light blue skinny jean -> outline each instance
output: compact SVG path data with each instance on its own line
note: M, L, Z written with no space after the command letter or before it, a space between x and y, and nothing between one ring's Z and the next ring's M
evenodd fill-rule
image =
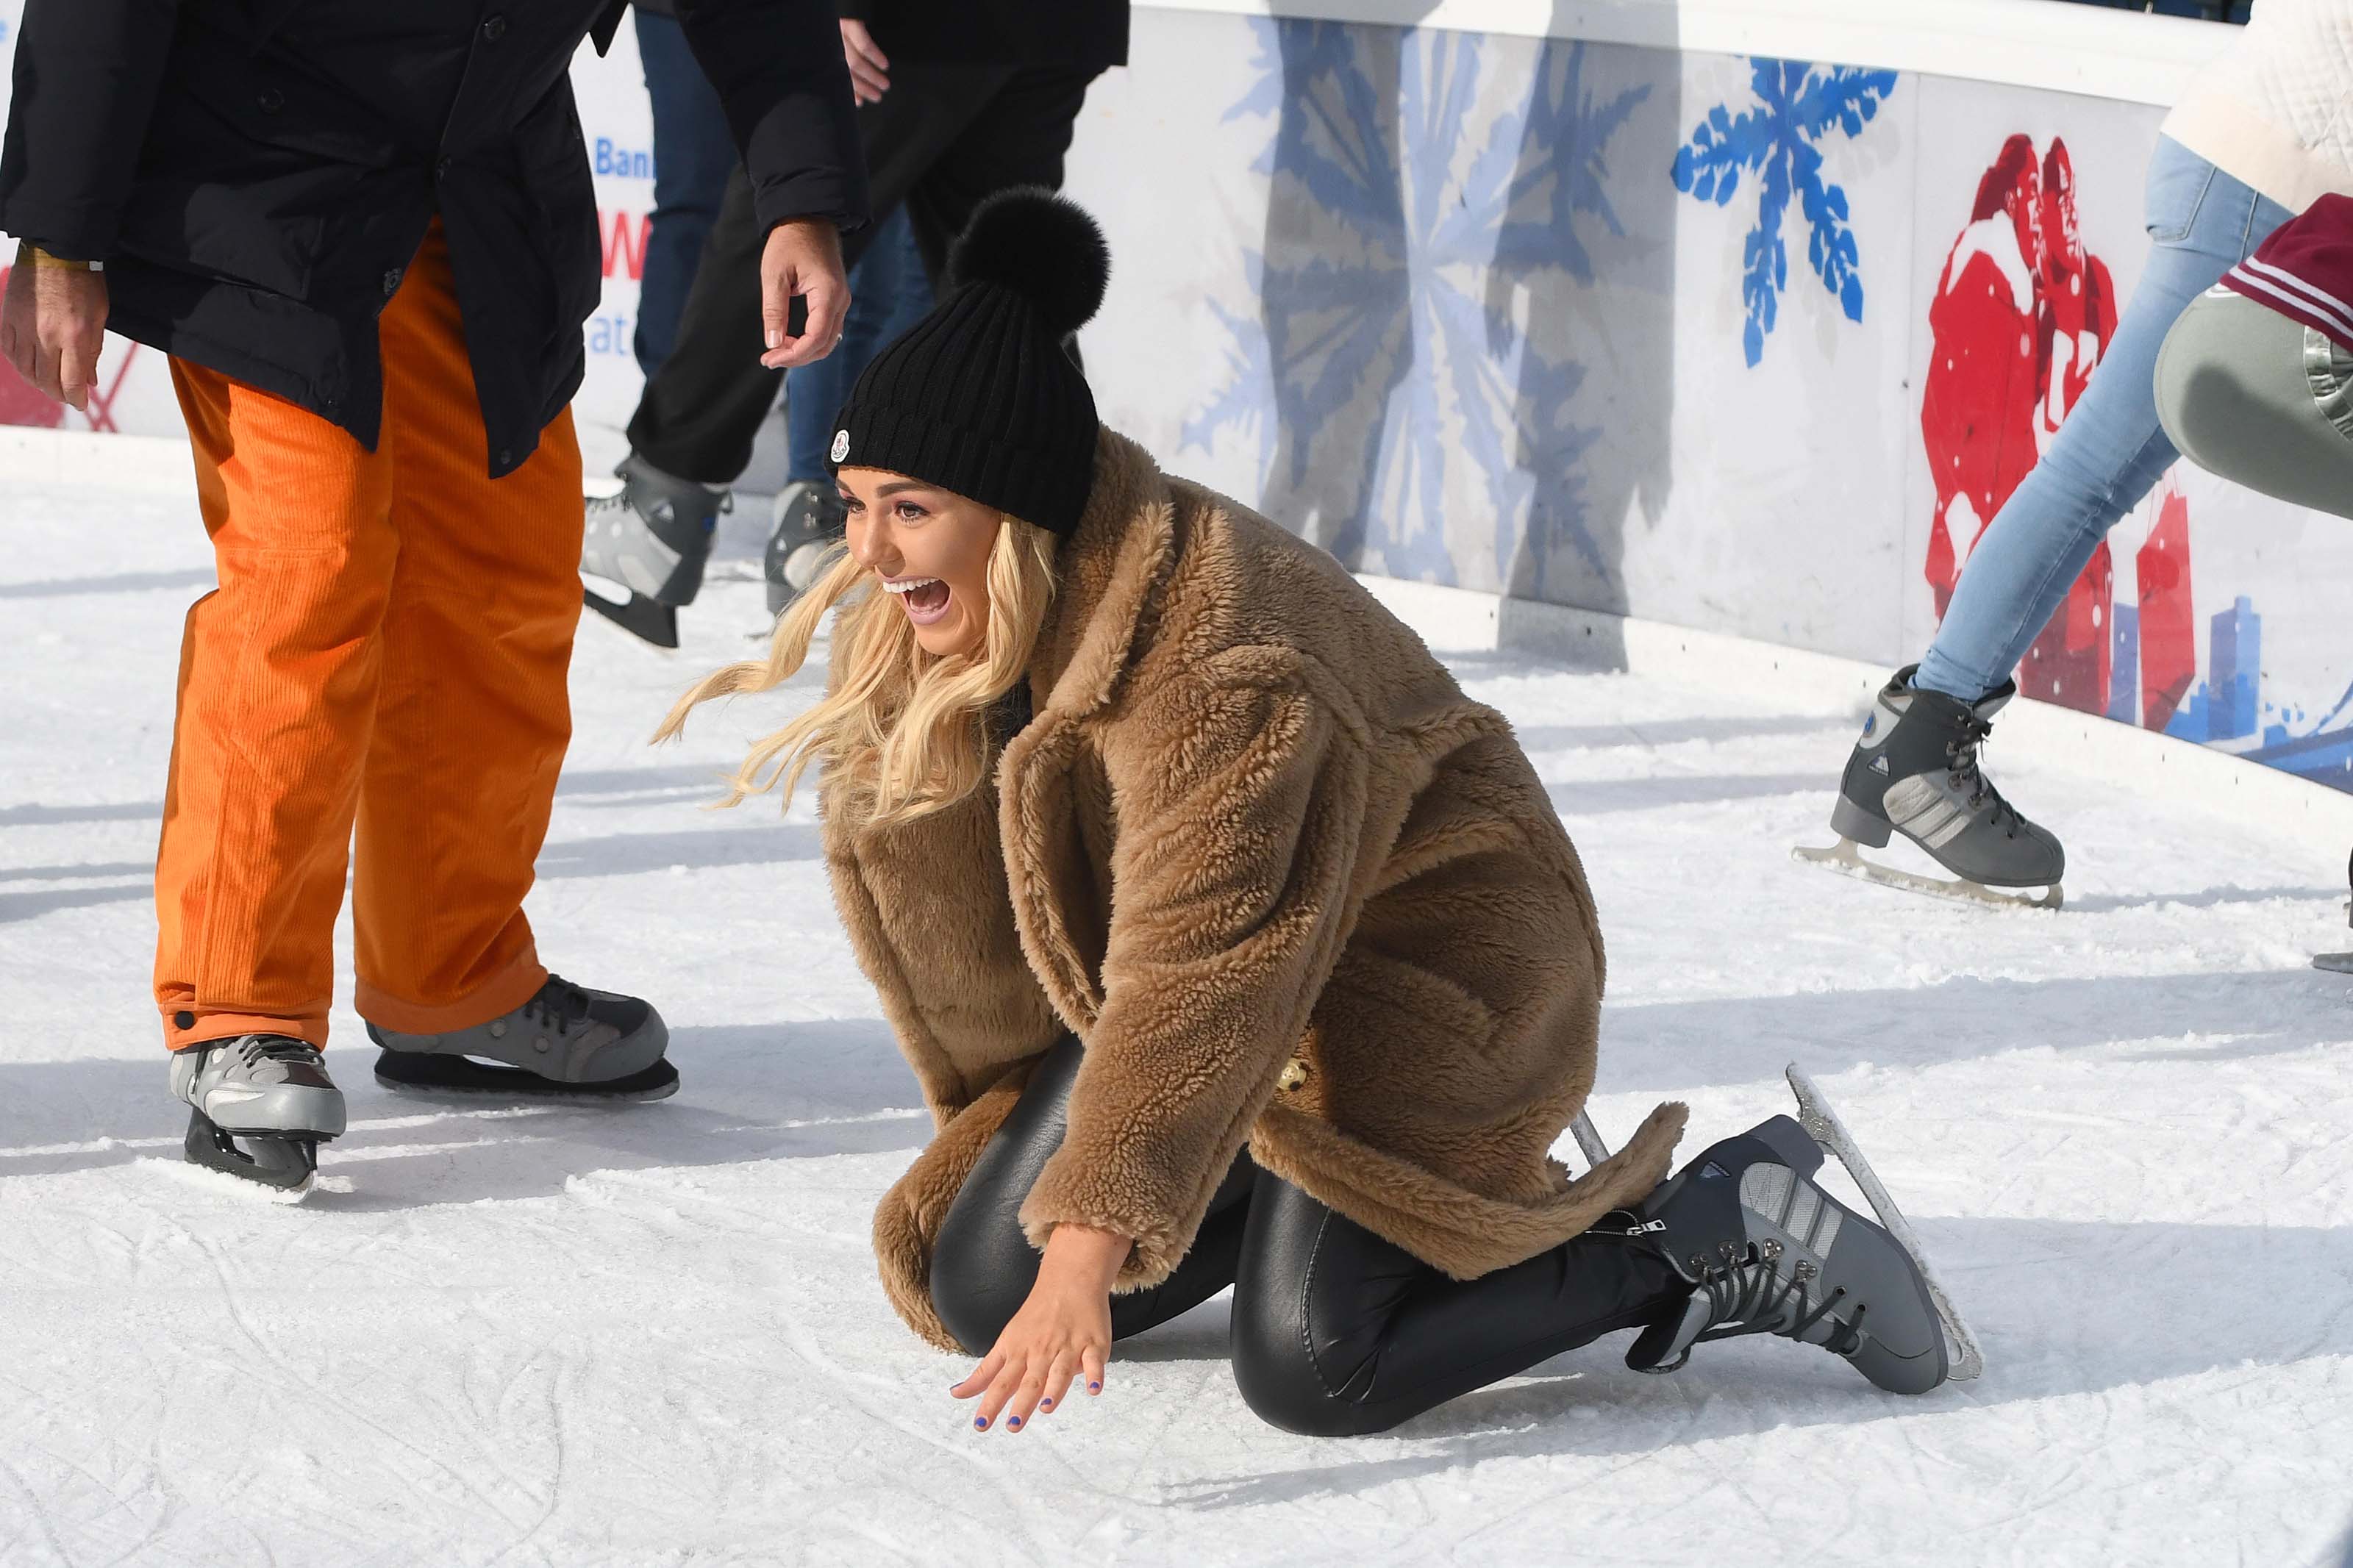
M2145 496L2179 455L2160 426L2153 387L2156 360L2168 330L2189 305L2293 215L2176 142L2160 137L2148 171L2144 215L2153 247L2141 280L2087 386L2040 460L1998 512L1969 555L1939 631L1915 675L1913 684L1973 702L2004 683L2063 599L2108 530Z

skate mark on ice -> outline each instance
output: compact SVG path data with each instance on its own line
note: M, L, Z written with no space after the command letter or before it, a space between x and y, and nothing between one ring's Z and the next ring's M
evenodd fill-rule
M2211 908L2227 905L2308 900L2343 902L2343 889L2316 886L2222 887L2185 893L2105 894L2072 898L2066 907L2071 913L2081 914L2174 907L2191 909Z
M559 1194L568 1175L596 1168L690 1168L914 1150L931 1136L919 1090L884 1022L877 1017L674 1027L670 1053L683 1077L681 1094L652 1106L453 1104L419 1113L415 1100L392 1100L365 1079L366 1050L331 1048L330 1062L360 1070L351 1091L353 1121L330 1152L368 1167L353 1194L314 1195L338 1212L378 1211ZM163 1093L163 1062L147 1058L0 1063L0 1180L127 1164L178 1144L186 1110ZM518 1135L501 1139L489 1130L511 1121Z
M1766 797L1823 792L1823 775L1816 773L1776 774L1659 774L1626 779L1553 781L1545 785L1556 807L1564 817L1728 803Z
M814 861L821 857L819 831L813 824L774 822L761 826L718 826L674 832L622 833L548 843L539 857L538 876L544 880L664 872L679 866L693 869Z
M1637 1464L1709 1443L1795 1429L1851 1427L1886 1463L1886 1440L1923 1420L1971 1424L1981 1442L1988 1420L2018 1429L2008 1441L2022 1441L2048 1402L2074 1395L2106 1402L2163 1395L2160 1384L2248 1366L2294 1367L2353 1352L2353 1228L1946 1217L1916 1222L1965 1293L1990 1368L1982 1379L1915 1398L1877 1393L1833 1356L1788 1344L1725 1343L1672 1376L1648 1378L1621 1368L1622 1333L1543 1363L1522 1377L1461 1396L1383 1436L1320 1445L1316 1462L1303 1468L1202 1478L1175 1488L1168 1500L1191 1511L1219 1511L1436 1482L1500 1462L1620 1458ZM2149 1268L2150 1259L2199 1258L2197 1268ZM1753 1449L1726 1448L1728 1464L1753 1465ZM2248 1301L2270 1303L2265 1318L2250 1322ZM2069 1447L2097 1451L2086 1436Z
M349 1193L353 1189L348 1177L314 1174L298 1186L288 1188L272 1187L222 1171L164 1154L133 1161L134 1177L174 1184L237 1204L296 1207L310 1206L321 1194Z
M144 881L135 885L107 888L58 889L36 892L0 893L0 925L28 921L58 910L146 899L152 896L152 885Z
M96 880L126 877L153 878L154 864L151 862L123 862L11 867L0 866L0 880L47 881Z
M0 583L0 599L58 597L139 593L193 587L212 588L216 584L216 574L210 569L153 572Z
M661 797L702 792L708 799L722 798L729 767L715 763L700 764L565 770L559 782L557 796L572 804L599 808L661 803Z
M1821 734L1842 734L1853 728L1852 721L1844 716L1767 715L1732 718L1703 717L1629 721L1618 723L1514 725L1514 732L1523 748L1530 752L1638 747L1651 750L1695 742L1719 742L1757 738Z
M164 1222L183 1236L209 1264L218 1285L221 1306L232 1327L252 1348L265 1369L273 1369L308 1398L300 1403L335 1413L347 1421L375 1433L386 1444L410 1457L427 1474L438 1474L513 1530L522 1527L496 1497L483 1488L466 1468L416 1442L388 1424L375 1417L362 1403L341 1394L320 1379L310 1375L273 1342L256 1330L245 1308L242 1294L218 1243L177 1225L166 1215ZM493 1468L504 1469L496 1452L485 1456ZM293 1336L300 1343L318 1344L298 1334ZM379 1447L378 1459L389 1457Z
M125 803L83 803L52 805L37 802L9 806L0 806L0 828L14 826L38 826L105 821L161 822L162 805L158 801Z
M2028 980L1954 976L1913 987L1811 991L1786 994L1603 1005L1604 1082L1610 1094L1671 1092L1712 1086L1771 1081L1794 1056L1821 1079L1862 1064L1909 1068L1975 1060L2045 1048L2063 1053L2201 1035L2236 1038L2242 1055L2286 1055L2353 1038L2338 985L2306 968L2141 975L2094 975Z
M5 1454L0 1454L0 1472L22 1499L22 1517L29 1520L46 1546L50 1559L61 1564L75 1561L52 1522L45 1500L46 1492L27 1482L15 1462ZM21 1531L0 1540L0 1545L13 1561L15 1546L22 1537ZM82 1467L68 1465L86 1476L90 1475ZM100 1492L109 1489L100 1485Z

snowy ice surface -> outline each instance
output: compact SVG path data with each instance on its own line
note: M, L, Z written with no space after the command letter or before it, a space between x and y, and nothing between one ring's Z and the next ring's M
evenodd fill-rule
M929 1130L829 906L808 805L703 813L714 773L811 689L736 705L664 752L643 744L663 707L695 673L746 652L762 616L748 518L670 658L591 619L578 643L576 739L531 908L546 953L567 974L651 995L672 1021L683 1090L668 1103L617 1110L447 1109L381 1092L348 1010L332 1057L353 1117L309 1202L290 1207L183 1163L147 989L152 865L181 613L211 575L192 502L16 488L0 501L0 1563L578 1564L997 1563L2279 1564L2336 1562L2353 1506L2353 1074L2349 983L2306 967L2315 948L2343 946L2343 844L2308 843L2000 750L1997 776L2069 841L2071 906L2058 916L1951 908L1793 865L1788 847L1823 829L1852 717L1792 710L1749 688L1564 672L1488 653L1456 661L1467 688L1519 723L1592 873L1612 960L1597 1122L1616 1138L1662 1097L1692 1102L1693 1148L1787 1106L1778 1073L1794 1058L1817 1074L1910 1209L1985 1343L1987 1376L1916 1400L1878 1394L1832 1357L1775 1339L1707 1347L1672 1377L1631 1374L1605 1341L1370 1440L1306 1441L1261 1426L1239 1402L1225 1364L1222 1301L1120 1348L1106 1391L1018 1435L976 1436L946 1390L965 1368L909 1337L886 1308L866 1245L870 1208Z

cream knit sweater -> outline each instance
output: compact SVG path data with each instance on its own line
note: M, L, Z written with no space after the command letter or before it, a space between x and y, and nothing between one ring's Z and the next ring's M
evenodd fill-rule
M2301 212L2324 192L2353 195L2353 0L2254 0L2251 20L2228 52L2204 71L2163 123L2162 132L2291 211Z

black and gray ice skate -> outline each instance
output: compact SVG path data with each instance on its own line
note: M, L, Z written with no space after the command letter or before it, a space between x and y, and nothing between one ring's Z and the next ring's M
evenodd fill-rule
M827 553L845 537L846 511L833 482L797 480L788 483L776 499L774 529L764 558L769 613L779 616L813 585L824 566Z
M1910 684L1917 665L1900 669L1879 693L1845 769L1831 823L1841 842L1831 849L1797 848L1796 858L1868 880L1936 895L2010 905L2059 908L2063 900L2063 848L2053 833L2031 822L2008 803L1983 773L1978 755L1996 712L2016 694L2013 681L1973 703ZM1881 865L1862 857L1858 847L1884 847L1899 830L1958 879L1948 882ZM1997 889L2045 889L2040 895L2003 893Z
M668 1042L667 1025L649 1004L638 998L580 987L552 975L539 992L521 1007L479 1026L440 1034L408 1034L369 1023L368 1035L383 1048L375 1071L379 1084L396 1092L438 1096L452 1094L528 1100L631 1101L664 1099L677 1090L679 1074L664 1057Z
M586 605L655 647L677 647L676 609L693 601L701 586L719 515L733 508L729 491L666 474L633 452L616 470L625 484L616 495L587 499L581 571L626 587L630 596L623 603L606 599L591 589L583 589Z
M1944 1383L1952 1368L1936 1297L1911 1254L1886 1228L1848 1208L1813 1181L1824 1151L1794 1119L1778 1115L1740 1135L1712 1145L1639 1205L1634 1231L1655 1246L1693 1289L1680 1311L1645 1329L1627 1352L1630 1367L1662 1373L1681 1368L1696 1344L1742 1335L1771 1333L1823 1348L1844 1358L1875 1385L1895 1393L1923 1394Z
M346 1128L345 1100L328 1075L317 1048L301 1039L280 1036L248 1035L185 1047L172 1053L170 1077L172 1094L192 1106L184 1152L189 1162L275 1188L298 1191L307 1188L316 1172L318 1142L340 1135Z

